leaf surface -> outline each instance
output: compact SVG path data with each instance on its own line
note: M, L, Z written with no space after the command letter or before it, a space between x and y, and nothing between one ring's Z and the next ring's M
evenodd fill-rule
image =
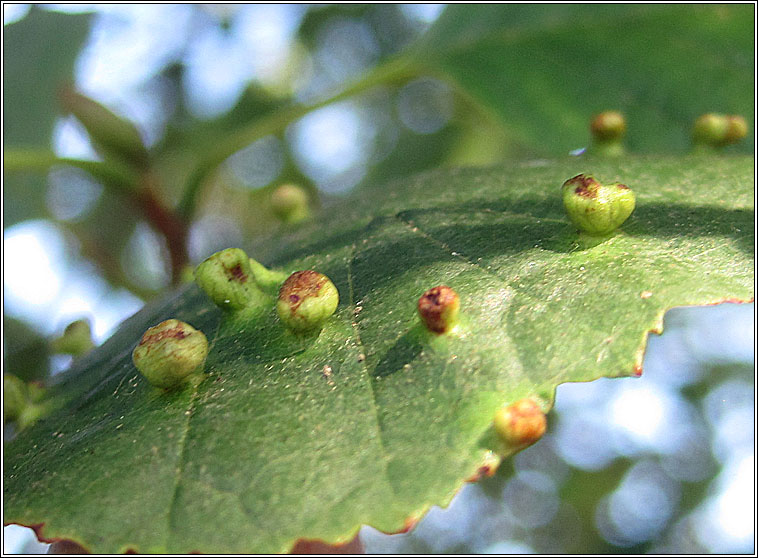
M416 47L415 57L430 68L447 75L501 123L510 141L535 153L562 155L585 146L589 137L587 125L592 115L605 110L622 110L628 121L628 146L635 152L658 153L687 151L692 123L704 112L740 114L752 123L754 111L754 44L753 7L746 5L719 6L665 5L473 5L450 5ZM754 148L752 140L732 149L751 154Z
M443 505L499 449L490 425L497 408L529 396L549 410L557 384L635 374L640 365L648 331L661 327L663 313L670 307L753 298L753 159L749 157L631 157L615 161L584 158L527 161L492 168L441 170L401 180L324 209L318 222L259 246L250 255L284 271L315 269L328 275L340 291L341 305L318 336L297 337L284 330L273 310L257 320L222 315L193 284L135 314L112 338L65 374L56 388L59 410L5 446L5 521L43 525L43 536L75 539L94 552L119 552L130 548L143 552L265 553L288 551L298 538L348 541L363 523L393 533L433 505ZM173 316L204 331L212 345L206 365L207 378L196 388L166 394L150 387L132 366L130 353L146 328ZM635 189L637 210L618 234L600 243L581 240L562 212L560 184L580 172L592 172L602 181L620 181ZM455 335L435 336L421 328L414 305L424 290L441 283L453 287L461 297L462 325Z
M3 46L3 108L4 112L3 137L5 144L20 147L49 148L54 124L60 112L56 95L59 88L72 79L72 73L75 59L89 29L90 14L71 15L45 11L33 6L29 13L21 20L4 27ZM46 216L45 202L46 182L44 174L4 173L4 199L11 199L14 203L5 203L3 210L5 228L21 220Z

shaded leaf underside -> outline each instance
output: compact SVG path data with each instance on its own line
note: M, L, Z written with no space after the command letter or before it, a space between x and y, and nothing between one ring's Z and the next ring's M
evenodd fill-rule
M498 406L533 396L548 410L557 384L634 374L641 364L647 331L659 328L668 307L753 298L753 158L692 157L538 161L489 169L442 170L399 182L326 209L320 221L284 239L275 239L250 254L284 270L315 269L331 277L342 297L336 314L317 337L298 338L285 331L273 312L256 321L224 316L192 285L130 318L116 335L65 375L57 388L63 407L5 448L5 519L29 525L45 523L43 536L75 539L94 551L262 553L287 551L298 538L348 541L362 523L393 532L432 505L444 505L496 448L489 424ZM207 378L195 389L165 394L149 386L132 366L130 353L145 328L173 316L205 331L212 345L206 366ZM598 244L581 240L563 214L559 192L562 181L581 172L592 172L602 181L622 181L636 190L638 207L620 233ZM433 336L422 330L415 313L416 300L427 288L446 283L460 293L462 324L457 335Z
M492 5L481 6L450 5L418 46L416 58L448 76L501 123L508 138L516 144L542 154L562 154L582 146L578 138L587 137L587 123L592 115L608 109L621 110L629 121L627 144L634 152L659 153L688 150L692 121L705 112L740 114L752 122L754 111L754 6L742 5L539 5ZM752 154L755 145L749 138L733 149Z

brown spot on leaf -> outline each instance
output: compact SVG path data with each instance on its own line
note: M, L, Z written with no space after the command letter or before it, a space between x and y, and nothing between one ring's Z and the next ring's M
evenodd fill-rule
M477 482L483 478L487 478L493 476L498 469L502 460L496 454L489 452L484 458L484 460L473 475L466 479L466 482Z

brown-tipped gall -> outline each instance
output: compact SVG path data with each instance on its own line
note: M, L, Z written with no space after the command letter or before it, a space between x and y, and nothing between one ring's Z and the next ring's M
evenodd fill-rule
M179 386L189 379L190 375L202 368L208 353L208 344L205 334L186 323L175 319L169 319L147 330L132 354L133 362L138 371L154 386L164 389L171 389Z
M594 116L590 125L590 129L594 139L597 141L603 141L620 140L624 135L626 131L626 121L624 115L617 111L604 111Z
M717 147L722 147L738 142L748 135L748 126L746 121L742 116L736 115L725 115L712 113L708 113L700 116L695 122L693 128L693 141L695 145Z
M546 430L547 424L545 415L534 400L526 398L499 409L496 413L494 419L494 428L500 439L509 447L523 447L533 444L542 437Z
M312 270L297 271L289 276L280 288L276 308L278 316L288 329L298 332L314 331L321 328L324 323L335 311L339 302L339 294L337 289L327 276Z
M449 332L457 325L460 302L458 294L450 287L442 285L430 289L421 296L418 301L418 312L421 320L429 331L439 334Z
M564 182L562 186L562 195L565 209L570 220L580 229L587 234L602 236L610 234L623 224L634 210L636 201L634 193L628 186L618 183L603 185L590 175L580 174Z
M742 116L736 115L729 115L727 118L727 131L725 137L725 143L730 144L738 142L746 137L748 133L748 125L746 120Z
M194 274L195 280L199 287L204 290L217 306L228 311L238 311L246 308L259 306L265 301L266 297L256 283L251 266L250 259L243 250L236 248L228 248L214 254L197 266Z

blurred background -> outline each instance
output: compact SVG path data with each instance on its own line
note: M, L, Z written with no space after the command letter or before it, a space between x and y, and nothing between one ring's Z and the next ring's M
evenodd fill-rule
M744 114L752 124L752 97L736 87L716 96L719 106L669 106L666 89L642 85L609 108L590 101L582 114L567 112L558 148L543 153L516 122L505 127L458 82L437 71L420 71L393 63L400 52L445 33L451 24L444 5L107 5L3 4L4 27L3 357L5 370L28 381L41 380L68 367L73 356L53 353L50 342L73 320L87 318L97 345L123 320L180 279L182 268L228 246L250 246L259 235L287 229L271 210L271 193L282 183L298 183L308 192L313 209L354 190L434 167L496 163L508 158L580 153L589 143L588 121L595 110L653 104L667 130L709 109ZM462 490L447 510L433 509L411 534L386 536L366 527L361 535L368 552L614 553L741 553L754 551L754 304L670 310L663 336L651 338L642 378L560 385L547 437L503 466L496 476ZM86 169L125 170L95 146L64 92L75 89L135 126L150 155L150 176L159 207L186 207L185 254L178 260L171 236L120 185L124 181ZM752 38L727 12L704 41L718 69L728 63L753 74ZM540 40L540 29L555 27L555 12L497 6L498 16ZM11 525L4 530L5 553L45 552L30 530ZM664 138L673 153L689 149L686 133ZM630 130L630 145L644 152L658 150L658 144L637 140ZM541 91L551 83L532 80L522 86ZM469 62L488 77L488 59ZM748 142L728 150L753 152L752 130ZM476 37L476 25L469 24L464 43ZM189 199L185 184L201 184Z

